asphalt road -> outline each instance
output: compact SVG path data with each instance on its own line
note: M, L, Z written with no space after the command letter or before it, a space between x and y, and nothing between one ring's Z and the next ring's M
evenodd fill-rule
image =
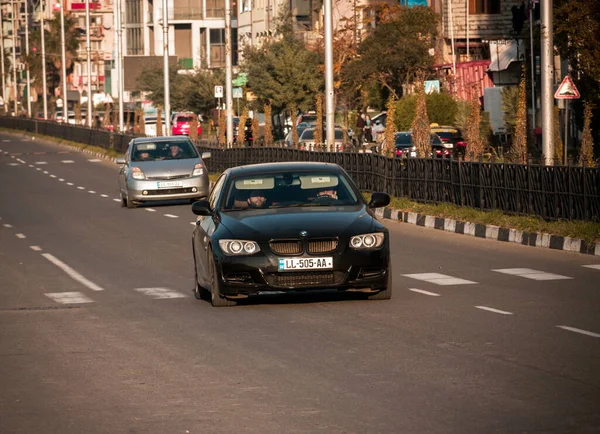
M190 243L194 217L188 204L175 203L127 210L118 204L117 165L29 137L1 133L0 144L0 433L461 433L600 433L600 258L471 238L395 222L386 222L391 232L395 290L392 301L367 301L337 294L312 294L289 297L267 296L233 308L217 309L193 298L193 270Z

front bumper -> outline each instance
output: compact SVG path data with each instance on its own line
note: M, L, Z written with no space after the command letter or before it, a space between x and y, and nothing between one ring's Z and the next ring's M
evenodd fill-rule
M176 199L186 199L207 197L210 189L210 183L207 175L202 175L193 177L171 180L142 180L128 179L127 184L127 193L130 200L139 201L152 201ZM177 181L181 182L181 186L165 188L159 188L157 183L170 181Z
M261 252L250 256L225 256L218 253L216 264L221 293L226 296L247 295L268 291L296 291L320 289L327 289L350 290L354 289L369 290L379 290L384 289L388 286L389 248L386 241L380 249L370 251L345 248L338 252L328 254L295 256L300 258L333 257L333 269L294 271L279 271L279 259L292 257L277 255L261 245Z

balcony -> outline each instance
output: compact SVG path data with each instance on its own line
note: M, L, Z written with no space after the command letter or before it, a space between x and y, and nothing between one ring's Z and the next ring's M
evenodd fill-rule
M93 40L97 40L102 39L104 35L102 26L94 26L90 27L90 38ZM78 34L77 36L79 40L85 40L86 38L86 29L84 28L77 28Z
M203 11L201 7L183 7L177 6L170 9L169 20L203 20Z

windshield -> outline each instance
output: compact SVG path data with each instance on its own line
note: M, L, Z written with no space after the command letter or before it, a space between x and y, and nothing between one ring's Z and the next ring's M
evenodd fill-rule
M149 161L172 160L197 158L198 154L193 144L189 141L180 141L168 141L146 142L138 143L133 145L131 156L132 161Z
M191 122L193 121L193 117L189 116L180 116L176 118L176 122L184 122L186 123Z
M300 133L300 137L299 140L304 141L310 141L315 139L315 129L313 128L308 128L310 129L305 129ZM335 136L335 140L342 140L344 139L343 130L339 129L335 129L334 132ZM324 130L322 136L324 140L326 137L326 133Z
M412 138L410 133L397 133L395 137L395 146L398 147L405 147L412 146Z
M360 203L359 199L346 176L341 173L331 172L284 172L235 178L230 180L225 190L227 194L225 201L222 206L222 210L239 210L296 207L356 205Z

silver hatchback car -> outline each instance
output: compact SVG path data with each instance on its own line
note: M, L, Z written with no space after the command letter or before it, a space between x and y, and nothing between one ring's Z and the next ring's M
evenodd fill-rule
M195 146L187 136L175 137L153 137L135 138L129 144L128 149L123 158L119 158L115 161L121 165L118 177L121 197L123 207L133 208L138 204L145 201L155 201L179 199L188 199L192 202L199 199L207 197L209 192L209 181L208 172L203 160L211 157L210 152L205 152L200 156Z

